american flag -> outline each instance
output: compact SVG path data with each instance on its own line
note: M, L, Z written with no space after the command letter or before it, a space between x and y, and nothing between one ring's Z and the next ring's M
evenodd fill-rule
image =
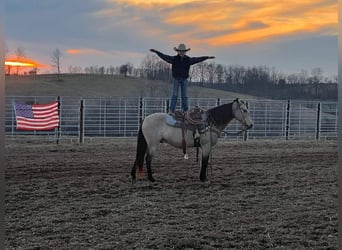
M14 102L14 106L17 126L17 130L52 130L59 127L59 121L58 102L54 102L45 104L35 104L31 105L18 103Z

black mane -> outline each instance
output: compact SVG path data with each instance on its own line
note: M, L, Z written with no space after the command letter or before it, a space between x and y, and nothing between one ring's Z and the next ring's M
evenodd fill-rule
M232 110L232 107L233 103L228 103L230 104L224 104L207 110L208 114L208 118L211 123L220 129L224 129L225 126L234 118Z

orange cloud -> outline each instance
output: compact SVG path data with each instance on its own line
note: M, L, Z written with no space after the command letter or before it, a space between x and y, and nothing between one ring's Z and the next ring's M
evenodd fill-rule
M79 49L75 49L74 48L66 50L67 55L68 54L77 55L100 55L104 54L104 52L99 50L93 49L86 49L88 48L84 49L85 48Z
M108 51L104 51L93 49L88 48L86 49L70 49L66 50L67 53L73 55L88 55L92 56L96 55L107 56L117 56L131 58L139 58L143 56L142 54L138 53L131 52L125 51L112 50Z
M148 0L150 1L142 0L107 0L107 2L112 3L116 3L123 4L131 6L138 6L141 8L154 8L157 6L174 6L179 5L196 2L196 0L172 0L174 1L166 0Z
M260 0L237 0L233 1L221 0L210 1L202 0L178 0L173 1L165 0L153 0L149 1L137 0L106 0L110 3L115 3L116 10L122 12L129 7L142 15L139 19L139 27L145 27L144 31L145 35L149 29L157 30L161 30L163 35L171 39L176 39L183 42L191 41L197 44L216 46L222 46L250 42L256 42L268 39L273 39L296 34L337 35L338 11L337 2L329 0L304 0L300 1L294 0L282 1ZM161 22L152 23L144 19L144 15L150 17L152 16ZM129 22L129 18L125 21Z

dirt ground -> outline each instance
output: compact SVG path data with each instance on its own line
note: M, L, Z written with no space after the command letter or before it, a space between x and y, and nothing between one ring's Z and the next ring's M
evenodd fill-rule
M209 182L204 184L199 181L199 166L195 158L195 150L191 148L188 160L183 160L182 151L163 144L152 165L156 182L151 184L144 175L134 185L130 183L130 172L135 156L135 141L125 140L110 140L80 144L63 141L58 146L53 142L6 142L6 196L5 203L6 225L6 249L337 249L337 141L256 141L219 143L214 149L211 168L208 173Z

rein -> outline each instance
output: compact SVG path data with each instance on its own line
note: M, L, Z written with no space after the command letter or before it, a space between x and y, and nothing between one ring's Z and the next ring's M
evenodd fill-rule
M242 129L241 130L235 133L230 133L222 131L223 134L224 132L224 135L229 136L236 136L241 135L247 130Z

